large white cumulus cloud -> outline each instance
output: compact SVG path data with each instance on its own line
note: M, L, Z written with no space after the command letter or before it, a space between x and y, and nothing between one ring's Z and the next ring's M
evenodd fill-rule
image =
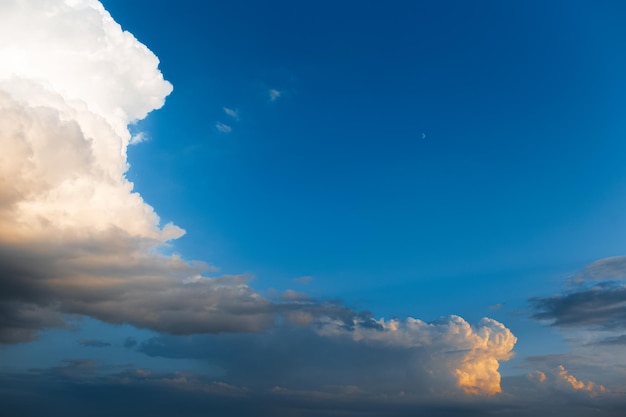
M181 236L185 231L171 224L163 226L153 208L144 202L125 176L128 167L126 153L130 139L129 124L161 106L173 87L162 77L156 56L115 22L99 2L94 0L7 0L0 4L0 166L0 309L4 311L0 335L0 341L12 342L31 339L39 327L63 323L58 312L84 314L115 323L127 323L174 333L230 331L257 331L272 323L267 301L250 289L242 277L198 278L205 266L162 254L161 247L167 241Z
M149 112L162 106L165 98L172 90L171 84L164 80L158 68L158 59L147 47L136 40L132 34L123 30L97 0L69 0L65 1L43 0L5 0L0 6L0 36L2 59L0 70L0 79L5 80L17 77L37 81L49 89L57 92L70 102L77 101L87 106L90 111L103 117L127 140L126 125L131 121L143 118Z
M130 122L144 117L149 111L161 107L172 88L158 69L158 59L142 44L118 25L97 1L37 1L9 0L2 3L0 11L0 72L2 147L4 151L0 157L1 202L5 211L10 203L12 210L11 224L2 226L3 234L39 233L57 228L67 230L85 228L102 230L115 226L136 235L164 240L182 235L182 230L167 225L165 233L159 229L159 220L151 207L144 203L123 175L127 171L126 150L130 137L127 127Z

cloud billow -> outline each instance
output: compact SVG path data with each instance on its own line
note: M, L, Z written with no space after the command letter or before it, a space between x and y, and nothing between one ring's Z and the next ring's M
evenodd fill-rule
M146 204L125 176L128 166L126 151L131 139L127 126L163 104L172 87L161 75L156 56L118 25L96 0L74 2L54 1L45 3L16 1L3 2L0 19L0 148L0 276L0 308L6 311L0 332L0 342L30 341L39 328L63 324L59 313L83 314L111 323L123 323L173 333L236 331L259 331L271 324L272 318L268 310L269 303L250 288L243 277L204 278L200 275L207 265L163 253L163 244L184 234L183 230L172 224L162 226L153 208Z

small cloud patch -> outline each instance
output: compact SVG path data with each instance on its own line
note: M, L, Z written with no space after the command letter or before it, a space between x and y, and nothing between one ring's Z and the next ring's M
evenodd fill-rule
M295 278L292 280L301 284L309 284L313 279L313 277L311 276L304 276L296 278Z
M229 116L237 120L239 119L239 114L238 110L225 107L223 107L224 112Z
M282 94L279 90L274 89L270 89L268 92L269 98L271 102L273 102L280 98Z
M218 131L222 133L227 134L232 132L232 127L221 122L217 122L215 126Z

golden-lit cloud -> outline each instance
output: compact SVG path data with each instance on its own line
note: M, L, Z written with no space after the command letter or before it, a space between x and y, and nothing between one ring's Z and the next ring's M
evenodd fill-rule
M570 387L575 390L581 390L586 391L590 393L597 393L606 391L605 387L590 381L585 382L576 378L576 377L572 375L561 365L559 365L556 371L559 381L563 382L566 386Z
M444 377L449 376L453 378L457 387L467 394L476 395L493 395L501 392L499 366L499 361L506 361L512 357L512 351L517 339L508 328L495 320L484 318L476 326L472 326L460 316L450 316L431 323L412 318L402 320L394 319L386 321L382 319L374 321L378 326L369 325L363 326L360 321L355 320L353 329L346 329L344 324L334 321L325 322L319 333L329 336L339 336L347 334L356 341L367 343L376 343L384 345L409 349L421 349L423 355L429 358L430 375L439 373Z
M556 389L563 391L583 392L593 397L594 396L607 392L605 386L592 381L584 381L574 376L562 365L559 365L547 372L537 370L528 375L529 379L541 385L549 385Z

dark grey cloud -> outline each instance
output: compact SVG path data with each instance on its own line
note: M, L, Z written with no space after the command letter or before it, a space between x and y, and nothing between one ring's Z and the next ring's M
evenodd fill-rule
M95 236L68 239L60 246L32 243L24 246L0 244L0 309L3 313L0 317L0 342L8 343L33 340L37 330L47 327L63 325L62 314L76 314L90 316L106 322L118 324L125 323L162 332L177 334L230 332L259 332L272 326L276 312L275 306L248 286L246 276L226 276L215 278L204 278L199 275L204 266L149 252L151 242L131 237L121 230L112 230Z
M52 327L65 327L62 315L57 312L54 307L45 304L39 305L35 303L25 302L17 300L3 300L0 294L0 344L5 343L12 343L27 342L36 339L38 331L43 328Z
M597 344L604 345L626 345L626 334L622 334L622 335L604 338L597 342Z
M49 245L43 242L31 242L27 245L0 243L0 329L0 343L10 343L34 340L39 329L54 326L63 326L63 314L85 315L113 324L125 323L166 333L183 335L188 334L232 332L260 332L272 328L277 316L301 325L315 324L322 318L340 322L345 329L353 329L355 325L372 328L380 327L368 312L358 312L341 305L339 301L318 301L293 291L286 291L278 303L271 302L250 287L246 276L227 276L207 278L200 275L207 265L184 261L179 258L161 255L151 250L156 242L131 236L121 230L114 230L72 237L64 236L63 245Z
M607 282L563 294L554 295L550 297L536 297L530 300L531 306L534 312L531 317L538 320L550 320L554 326L573 327L587 327L599 329L612 330L626 329L626 286L612 282Z
M96 339L83 338L78 340L78 344L79 344L86 347L94 347L98 348L109 347L111 346L111 343L102 340Z

